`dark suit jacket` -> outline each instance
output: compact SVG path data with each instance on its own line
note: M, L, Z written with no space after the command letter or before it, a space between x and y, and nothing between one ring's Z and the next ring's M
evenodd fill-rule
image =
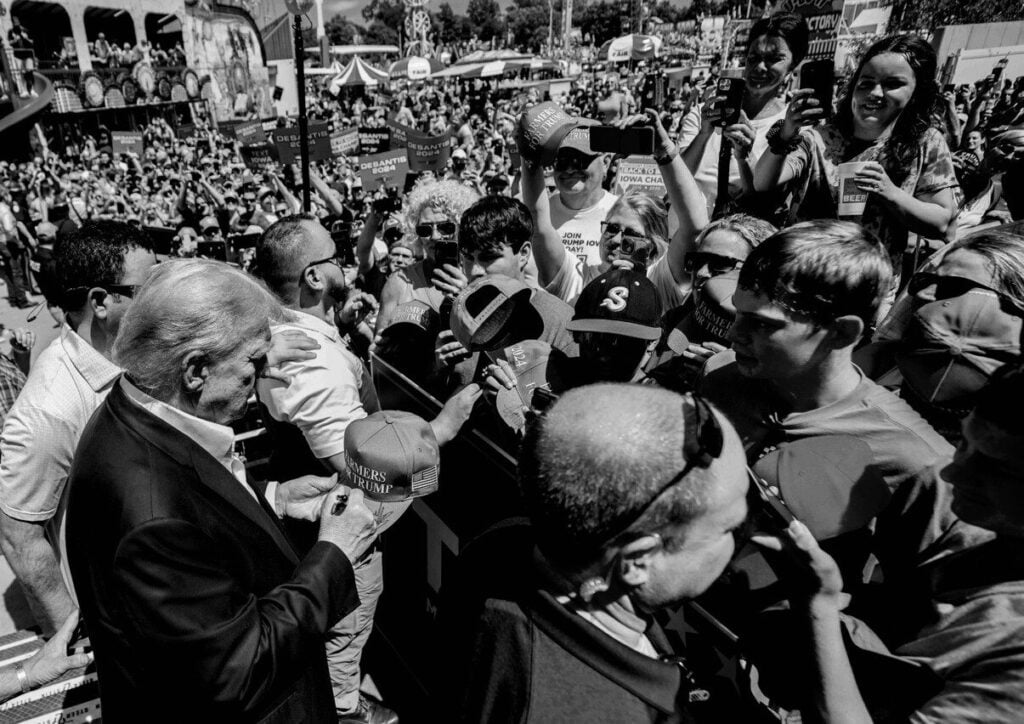
M68 484L67 542L71 571L96 658L104 721L336 722L324 648L324 632L358 606L351 564L335 545L318 542L301 561L261 494L258 503L225 468L191 439L130 401L118 383L93 417L80 440Z

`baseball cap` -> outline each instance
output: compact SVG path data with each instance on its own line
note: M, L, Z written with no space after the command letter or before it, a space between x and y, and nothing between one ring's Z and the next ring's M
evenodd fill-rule
M658 324L661 314L657 290L645 274L629 269L614 268L596 278L584 287L576 304L573 319L565 325L568 331L608 333L648 340L658 340L662 331Z
M386 410L376 412L364 418L350 422L344 434L344 447L347 473L352 485L363 490L367 497L377 501L393 502L426 495L438 489L440 453L438 444L429 423L417 415L402 411Z
M600 152L595 151L591 148L590 141L590 127L601 125L598 121L592 119L580 118L577 121L577 126L566 135L558 149L558 153L564 150L573 150L585 155L592 156L599 156Z
M495 400L495 406L501 419L516 431L524 429L526 424L524 409L533 408L533 395L539 388L560 390L565 388L559 378L555 364L551 364L554 353L550 344L539 340L523 340L496 352L488 353L495 361L502 359L509 363L515 377L516 386L512 389L503 388L498 391Z
M948 408L970 409L974 404L973 397L999 367L1020 357L1023 318L1004 307L995 291L975 286L959 296L926 302L914 311L895 359L907 385L923 402Z
M691 313L687 315L670 331L666 342L670 349L680 355L689 343L699 344L712 342L729 347L728 331L735 319L736 313L732 298L738 285L739 270L732 271L709 279L695 290L693 294L694 305Z
M451 154L451 158L455 159L459 159L466 160L468 157L464 149L460 148L456 148Z
M220 225L216 218L211 216L207 216L202 219L200 223L200 228L201 232L205 232L209 230L221 231Z
M496 342L503 338L513 322L527 323L526 319L515 317L532 313L534 317L540 318L530 303L531 290L524 282L501 275L481 277L469 284L454 300L451 315L451 330L457 341L470 351L490 350Z
M400 325L411 325L417 329L427 332L436 331L436 326L439 322L439 316L437 312L424 302L417 300L413 300L401 304L396 307L392 315L387 329Z
M517 129L517 139L523 155L528 158L537 160L546 166L551 164L563 140L578 124L577 119L570 118L555 102L547 101L530 107L520 116Z
M510 182L508 176L505 174L495 174L492 178L488 179L486 183L487 187L505 188L509 186Z

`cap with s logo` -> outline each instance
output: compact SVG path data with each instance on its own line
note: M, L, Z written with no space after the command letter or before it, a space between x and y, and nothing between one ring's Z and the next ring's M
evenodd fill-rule
M662 311L656 288L644 273L615 267L589 283L582 291L576 304L574 317L565 327L570 331L607 333L655 341L662 333L658 324Z
M432 428L425 420L411 413L391 410L377 412L349 424L344 436L345 456L348 476L353 486L362 489L367 497L379 501L402 501L434 492L438 488L440 452Z

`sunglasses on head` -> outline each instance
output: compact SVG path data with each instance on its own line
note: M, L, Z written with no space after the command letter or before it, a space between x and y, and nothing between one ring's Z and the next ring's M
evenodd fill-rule
M655 493L645 503L619 515L614 525L608 527L614 533L606 537L606 541L613 541L625 532L646 513L663 494L678 483L696 468L707 469L714 460L721 456L724 446L724 432L708 402L698 394L692 393L685 396L682 405L682 412L684 424L684 436L682 450L684 465L682 469L657 489Z
M684 272L690 273L706 267L714 276L726 273L739 267L743 264L742 260L706 252L690 252L685 254L683 264Z
M457 230L457 225L451 221L442 221L440 222L424 222L420 223L415 226L415 231L418 236L422 238L430 238L436 229L441 236L445 238L453 238Z

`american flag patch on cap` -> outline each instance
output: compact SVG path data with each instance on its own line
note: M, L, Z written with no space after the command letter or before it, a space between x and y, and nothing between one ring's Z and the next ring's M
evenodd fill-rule
M416 473L411 476L411 492L415 494L425 489L434 488L437 486L439 470L439 466L435 465L422 471Z

